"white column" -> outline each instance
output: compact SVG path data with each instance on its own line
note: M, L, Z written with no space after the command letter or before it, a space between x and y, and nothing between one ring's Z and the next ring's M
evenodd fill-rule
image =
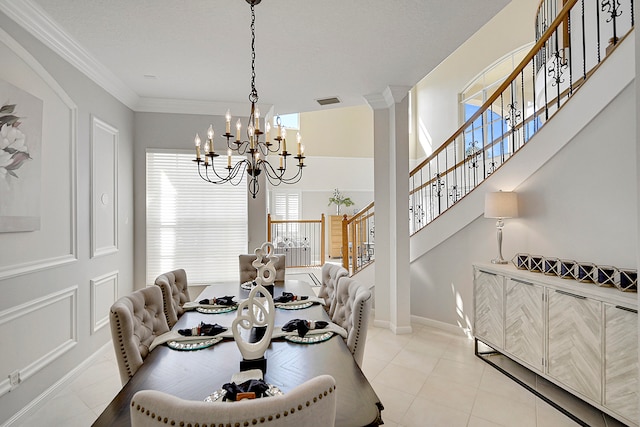
M408 202L409 198L409 140L408 117L408 92L410 87L389 87L381 94L366 96L367 100L374 110L374 180L376 252L375 273L375 314L374 325L388 328L396 334L411 333L410 314L409 247Z

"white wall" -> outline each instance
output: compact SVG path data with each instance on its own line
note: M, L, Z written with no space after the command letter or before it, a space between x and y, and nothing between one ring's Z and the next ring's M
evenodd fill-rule
M631 268L637 265L638 243L638 225L635 124L636 120L635 87L631 84L557 154L529 178L515 189L520 195L519 202L521 213L520 218L505 220L503 253L507 260L519 252L573 259L603 265ZM466 328L470 327L473 317L472 262L488 262L497 255L495 220L480 217L442 243L414 261L411 266L412 315ZM555 120L563 120L561 111ZM529 142L535 145L537 135ZM481 186L476 191L487 191Z
M29 405L89 359L97 350L109 342L108 309L117 297L129 293L133 288L133 194L132 177L133 113L19 27L0 12L0 78L43 100L43 119L41 177L41 230L30 232L0 233L0 331L0 425L17 414L38 408ZM102 153L107 163L116 165L117 169L102 170L91 163L93 142L96 153ZM22 382L8 393L6 378L14 371L19 372ZM106 200L101 206L110 214L103 216L95 211L92 219L92 202ZM96 192L92 190L92 183L116 185L116 189ZM111 231L107 234L93 233L92 221L98 220L96 226ZM95 118L106 124L112 133L103 133L104 127L95 127ZM92 181L92 170L103 174Z

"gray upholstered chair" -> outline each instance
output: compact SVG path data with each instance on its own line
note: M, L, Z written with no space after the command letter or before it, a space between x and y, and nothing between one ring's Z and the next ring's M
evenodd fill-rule
M191 300L189 293L186 273L184 269L178 269L163 274L157 277L155 281L155 285L159 286L162 290L164 305L164 311L167 321L169 327L172 328L184 312L183 305Z
M256 254L241 254L239 257L239 263L240 283L243 283L255 280L257 273L256 269L254 268L252 264L256 259ZM285 280L286 266L286 256L283 254L272 255L278 259L275 263L276 273L275 282L282 282Z
M110 323L112 338L121 379L123 385L130 379L139 368L149 353L149 347L156 337L170 330L164 313L162 291L158 286L151 286L134 292L117 300L110 308Z
M335 379L328 375L322 375L311 379L281 396L231 402L218 402L214 403L186 400L155 390L142 390L135 393L131 402L131 427L147 427L163 425L190 426L249 426L258 425L298 427L302 426L333 427L335 422L336 406Z
M343 327L348 333L346 341L348 347L359 366L362 366L365 345L369 319L372 303L372 293L369 289L356 280L348 277L341 277L338 282L335 301L336 305L332 318L333 322Z
M335 310L335 294L338 281L340 278L348 276L348 271L341 265L330 263L326 263L322 266L321 273L321 286L317 297L323 298L325 301L325 307L330 317L332 316Z

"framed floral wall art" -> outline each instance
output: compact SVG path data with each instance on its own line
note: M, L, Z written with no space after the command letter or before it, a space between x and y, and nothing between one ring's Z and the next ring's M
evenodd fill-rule
M40 230L40 206L43 105L42 100L0 79L0 232L18 232Z

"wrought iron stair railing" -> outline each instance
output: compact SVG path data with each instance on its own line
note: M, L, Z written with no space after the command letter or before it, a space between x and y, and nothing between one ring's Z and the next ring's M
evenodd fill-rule
M498 88L450 138L410 172L410 202L409 206L410 234L415 234L472 191L517 152L575 93L602 62L633 29L633 0L568 0L547 27L538 16L535 29L546 27L532 49Z

